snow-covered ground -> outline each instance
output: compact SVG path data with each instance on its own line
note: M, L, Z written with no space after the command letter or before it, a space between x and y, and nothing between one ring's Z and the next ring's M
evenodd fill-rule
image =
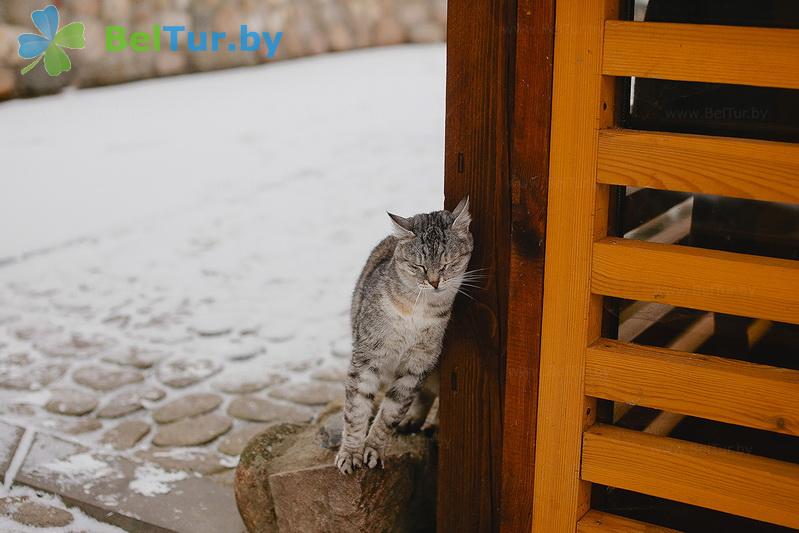
M441 208L443 193L444 46L418 45L344 53L244 69L69 92L62 95L0 103L0 380L21 378L36 367L65 363L68 371L41 390L0 389L0 405L27 404L30 409L5 409L3 420L59 435L58 418L43 409L55 388L87 389L72 378L75 370L88 364L106 368L107 346L161 350L167 359L144 372L144 383L166 389L166 401L186 393L214 391L214 380L240 381L283 369L292 383L308 381L306 369L334 360L331 347L347 344L349 294L369 249L390 230L385 210L405 215ZM166 386L162 371L174 359L205 359L217 375L180 391ZM99 342L76 357L60 357L57 352L76 335ZM100 430L68 438L93 447L109 423ZM244 361L230 360L242 345L264 351ZM25 324L40 328L32 339L16 335ZM101 406L118 390L96 393ZM24 365L7 356L26 352ZM152 433L137 445L138 450L149 447Z

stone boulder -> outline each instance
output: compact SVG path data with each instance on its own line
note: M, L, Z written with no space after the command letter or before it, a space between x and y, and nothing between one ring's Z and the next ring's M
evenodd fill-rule
M420 434L394 437L388 448L383 469L362 469L350 476L343 475L333 465L336 448L341 439L329 434L340 430L341 411L329 411L310 427L287 424L272 426L253 438L242 453L235 480L236 500L245 525L251 533L279 532L283 533L334 532L422 532L435 530L435 504L436 442L428 436Z

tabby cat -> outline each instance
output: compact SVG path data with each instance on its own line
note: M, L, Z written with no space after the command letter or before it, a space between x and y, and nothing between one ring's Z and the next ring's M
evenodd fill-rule
M389 213L394 226L394 234L385 238L371 253L357 282L353 295L351 311L353 349L346 384L343 439L334 464L345 475L364 465L373 468L382 465L382 457L388 437L395 429L413 431L421 426L438 391L438 378L436 368L453 302L463 284L468 284L476 275L466 270L474 245L469 228L471 220L466 196L453 211L438 211L405 218ZM383 387L385 395L373 420L375 398Z

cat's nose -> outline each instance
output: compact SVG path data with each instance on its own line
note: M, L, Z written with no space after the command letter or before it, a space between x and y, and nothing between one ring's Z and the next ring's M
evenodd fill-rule
M430 279L428 281L432 287L437 289L439 285L439 279Z

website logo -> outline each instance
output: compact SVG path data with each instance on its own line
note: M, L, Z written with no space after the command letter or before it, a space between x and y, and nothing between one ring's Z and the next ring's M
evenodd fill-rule
M186 26L161 26L155 23L149 33L141 31L130 33L124 26L107 26L105 48L106 52L120 52L128 48L137 53L150 52L160 52L162 45L161 37L163 32L168 33L169 37L168 49L174 52L179 50L179 41L181 33L186 32L187 50L191 52L216 52L221 49L231 52L242 51L249 52L262 50L263 54L270 59L274 57L282 40L283 32L252 32L246 24L241 24L238 39L223 32L187 31Z
M50 76L54 77L71 70L71 60L63 49L83 49L85 45L85 28L82 22L72 22L59 30L59 13L55 5L49 5L43 9L34 11L31 16L33 23L42 34L25 33L18 36L19 48L18 53L23 59L36 59L20 71L22 75L28 74L43 58L45 69Z

